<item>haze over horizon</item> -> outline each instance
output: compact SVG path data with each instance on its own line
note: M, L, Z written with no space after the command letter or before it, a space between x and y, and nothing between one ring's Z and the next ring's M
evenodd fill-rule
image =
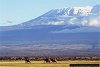
M52 9L56 8L71 7L78 7L89 6L93 6L99 4L100 4L100 1L94 0L69 0L71 1L65 0L58 0L60 1L56 0L48 0L50 1L45 0L39 1L41 0L0 0L0 26L5 26L19 24L23 22L27 21L31 19L33 19L39 16L40 16L45 13Z

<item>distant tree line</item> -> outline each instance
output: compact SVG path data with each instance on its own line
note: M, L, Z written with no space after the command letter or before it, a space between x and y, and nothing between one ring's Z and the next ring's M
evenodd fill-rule
M100 60L100 57L94 57L96 56L92 57L48 57L50 58L54 58L59 61L71 60L75 61L73 60ZM24 57L26 56L19 56L21 57L17 56L19 57L12 56L14 57L10 57L4 56L6 57L0 57L0 60L6 60L10 61L15 60L15 61L20 60L24 60ZM38 61L40 61L44 59L45 58L47 57L29 57L31 56L27 57L31 60Z

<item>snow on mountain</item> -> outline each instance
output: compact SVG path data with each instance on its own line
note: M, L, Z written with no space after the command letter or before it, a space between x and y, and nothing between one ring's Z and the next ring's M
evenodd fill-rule
M97 6L91 7L92 6L80 7L73 7L59 8L53 9L46 13L41 16L38 17L34 19L28 21L21 24L18 24L25 27L26 26L42 25L72 25L87 26L93 26L100 27L100 21L99 23L100 19L100 14L97 13L100 13L100 11L99 7L100 5L95 5Z
M53 15L57 16L69 16L80 15L84 16L88 15L91 11L92 7L91 6L88 6L84 7L71 7L59 8L53 9L44 15L47 16L53 16ZM50 14L54 14L52 15Z

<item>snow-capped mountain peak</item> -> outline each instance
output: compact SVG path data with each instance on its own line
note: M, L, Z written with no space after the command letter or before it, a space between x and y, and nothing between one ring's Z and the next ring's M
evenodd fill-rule
M79 7L71 7L59 8L53 9L44 14L43 15L29 21L25 22L19 25L23 26L27 26L42 25L72 25L87 26L95 26L100 27L100 8L97 7L100 7L100 5L96 5L96 6L91 7L93 6Z
M92 11L90 10L94 7L88 6L84 7L71 7L59 8L51 9L53 10L49 11L49 14L54 13L52 14L61 15L71 16L76 15L83 15L83 16L87 15Z

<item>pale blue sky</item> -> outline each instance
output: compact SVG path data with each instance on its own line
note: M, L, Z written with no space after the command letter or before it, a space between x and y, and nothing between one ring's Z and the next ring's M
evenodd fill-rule
M68 7L72 6L70 7L77 6L92 6L98 4L100 4L100 0L0 0L0 26L8 25L12 25L21 23L27 21L31 19L33 19L41 15L54 8L59 8Z

